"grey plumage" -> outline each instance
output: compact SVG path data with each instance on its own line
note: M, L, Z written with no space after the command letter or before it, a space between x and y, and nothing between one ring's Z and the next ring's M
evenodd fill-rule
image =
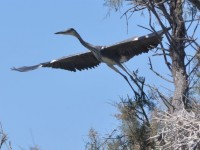
M67 56L47 62L32 66L26 66L17 68L13 67L12 70L23 72L34 70L41 67L47 67L63 69L71 71L81 70L93 68L97 66L102 62L106 63L110 68L111 65L113 70L113 65L117 65L125 71L122 67L121 63L127 61L133 57L143 53L146 53L151 49L155 48L159 44L162 39L162 35L165 34L163 30L143 36L135 37L126 40L110 46L94 46L84 41L78 33L72 28L69 29L65 31L55 33L57 34L61 34L72 35L79 39L79 40L82 44L83 45L91 51L82 53L74 55L68 56Z

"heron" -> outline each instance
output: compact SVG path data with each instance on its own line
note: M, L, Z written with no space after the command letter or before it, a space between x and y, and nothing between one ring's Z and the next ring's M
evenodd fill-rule
M17 68L14 67L10 69L21 72L25 72L33 70L34 70L41 67L47 67L63 69L74 72L78 70L80 71L93 68L97 66L101 63L105 63L106 64L112 69L123 77L129 84L130 86L130 83L125 75L121 72L119 70L116 66L120 68L131 77L133 81L133 77L127 70L123 65L123 63L138 55L143 53L147 53L150 50L158 46L162 39L162 35L164 34L164 30L162 30L148 34L143 36L139 36L133 37L123 41L117 43L110 46L95 46L85 41L75 29L71 28L63 31L57 32L54 34L65 35L70 35L76 37L82 45L88 49L90 51L63 57L46 62L31 66L25 66Z

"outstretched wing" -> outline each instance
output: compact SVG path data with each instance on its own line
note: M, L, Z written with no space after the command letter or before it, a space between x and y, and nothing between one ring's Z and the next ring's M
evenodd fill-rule
M14 70L18 71L23 72L34 70L41 67L49 67L54 68L63 69L71 71L81 70L88 69L92 68L100 64L100 60L99 62L95 57L92 52L85 52L80 54L68 56L53 60L49 62L41 63L37 65L31 66L25 66L17 68L12 68L12 70Z
M151 49L155 48L161 42L164 31L162 30L160 31L143 36L135 37L129 39L118 43L104 48L104 49L101 50L102 55L112 58L116 60L120 60L120 62L124 62L127 61L133 57L140 54L145 53L146 53Z

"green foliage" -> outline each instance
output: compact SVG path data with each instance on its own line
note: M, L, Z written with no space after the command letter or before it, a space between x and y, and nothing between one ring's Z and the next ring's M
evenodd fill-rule
M143 100L137 101L139 100L134 101L130 98L129 97L126 99L121 99L122 102L117 105L118 109L120 113L116 116L121 122L121 127L120 125L121 130L121 134L124 135L124 142L129 149L137 148L135 147L140 147L140 149L147 149L149 146L149 142L148 144L147 140L150 136L150 123L146 117L148 117L147 113L149 109L147 108L151 108L154 106L153 102L147 100ZM145 110L147 111L144 111L145 106L147 106Z
M149 100L140 101L136 101L128 97L129 98L123 99L122 98L120 103L116 104L116 106L119 111L120 112L114 116L121 122L118 128L114 130L111 134L104 138L100 138L97 132L92 129L89 132L89 141L87 144L87 150L104 150L102 149L111 150L128 150L137 149L146 150L150 149L153 145L148 139L149 138L151 134L151 129L150 131L151 126L149 121L145 118L146 115L149 119L150 116L146 114L152 109L148 109L148 107L152 107L154 103L150 102L146 102ZM145 112L143 112L142 108L145 108Z
M89 132L88 139L89 137L89 142L87 142L85 149L88 150L100 150L101 146L101 142L98 134L97 131L95 131L92 127Z

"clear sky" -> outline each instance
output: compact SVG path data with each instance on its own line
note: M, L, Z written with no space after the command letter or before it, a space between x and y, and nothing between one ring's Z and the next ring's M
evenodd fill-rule
M0 120L6 133L7 133L12 145L15 150L22 148L27 149L35 143L43 150L79 150L84 149L85 142L87 139L88 130L92 127L99 131L102 135L108 133L117 126L119 122L114 117L116 110L112 103L120 101L119 97L126 97L127 94L132 95L130 88L121 76L118 75L104 64L102 64L95 69L79 72L69 72L69 71L44 68L29 72L23 73L10 71L13 66L17 67L27 65L32 65L47 61L67 55L87 51L75 37L55 35L53 33L72 27L76 29L85 40L95 45L110 45L133 36L146 34L149 32L136 26L139 24L149 26L146 23L147 17L136 15L129 21L129 31L127 35L125 18L120 19L123 9L120 14L112 12L110 16L107 16L108 8L103 6L104 0L75 0L71 1L61 0L7 0L5 1L0 1L0 16L1 20L0 37L0 49L1 53L0 64L0 88L1 92L0 97ZM141 75L145 74L150 82L155 83L152 74L148 70L148 53L133 59L126 64L130 70L135 70L139 68ZM159 63L155 63L156 70L163 70ZM32 132L34 140L32 139L31 132ZM155 82L160 82L157 78ZM156 58L154 62L158 62Z

